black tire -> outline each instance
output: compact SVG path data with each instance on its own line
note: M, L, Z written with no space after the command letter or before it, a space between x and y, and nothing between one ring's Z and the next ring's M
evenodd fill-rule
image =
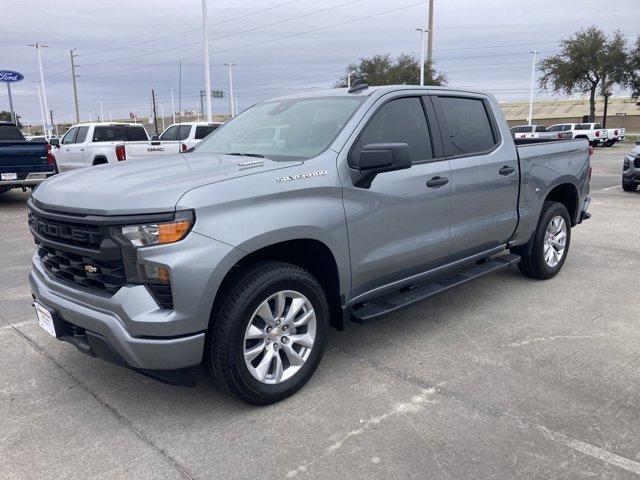
M203 363L206 371L223 388L245 402L256 405L267 405L280 401L298 391L311 378L320 362L326 347L329 325L329 308L325 293L316 279L307 271L291 264L273 261L260 261L233 273L216 304L207 333ZM316 338L307 360L291 378L275 384L262 383L251 375L245 363L243 355L244 341L244 334L253 314L260 304L270 296L282 290L295 290L305 296L310 302L316 314Z
M528 244L518 249L514 249L514 253L521 255L521 260L518 265L521 272L528 277L536 279L549 279L555 276L561 269L566 259L569 252L571 233L571 220L567 209L563 204L556 202L545 202L542 209L536 229L532 238ZM564 220L567 228L566 243L564 253L558 264L551 268L544 260L544 249L545 235L547 228L551 222L556 216L561 216Z
M625 182L623 179L622 183L622 187L624 191L629 192L634 192L637 190L638 184L637 184L633 182Z

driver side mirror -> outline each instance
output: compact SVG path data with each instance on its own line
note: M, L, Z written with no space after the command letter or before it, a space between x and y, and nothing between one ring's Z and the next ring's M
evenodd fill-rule
M56 147L59 148L60 144L60 140L57 138L51 138L49 141L49 142L52 147Z
M350 154L348 163L351 168L351 174L352 180L355 186L363 188L369 188L376 175L380 173L410 168L412 164L412 157L410 148L407 143L375 143L365 145L361 148L352 150Z

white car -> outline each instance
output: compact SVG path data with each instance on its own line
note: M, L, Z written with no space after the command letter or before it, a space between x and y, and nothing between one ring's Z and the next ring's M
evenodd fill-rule
M173 153L156 142L151 142L143 125L134 123L85 123L75 125L69 129L60 141L52 141L53 152L59 172L85 167L151 156Z
M160 144L174 153L186 151L198 144L201 140L221 126L223 122L189 122L185 123L173 124L166 129L159 137Z

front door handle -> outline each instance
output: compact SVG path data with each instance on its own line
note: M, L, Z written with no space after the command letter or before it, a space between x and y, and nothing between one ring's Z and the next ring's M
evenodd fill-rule
M426 182L427 187L432 188L438 188L445 185L449 182L449 178L445 177L436 176Z
M503 167L499 169L499 174L504 176L509 175L514 172L515 172L515 168L508 166L503 166Z

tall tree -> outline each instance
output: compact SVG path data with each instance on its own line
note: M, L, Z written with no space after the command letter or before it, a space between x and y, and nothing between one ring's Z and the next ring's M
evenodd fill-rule
M631 96L637 100L640 96L640 34L637 38L633 48L631 49L627 65L627 75L622 84L631 89Z
M420 74L420 60L408 54L401 54L395 59L389 54L379 54L368 58L362 58L348 65L345 70L346 74L336 83L336 87L346 87L348 83L348 74L352 74L352 81L358 79L370 85L419 84ZM429 63L425 61L425 85L446 85L446 76L442 73L437 73Z
M625 38L621 32L616 31L609 38L597 27L593 26L575 33L571 38L561 40L559 53L540 62L540 86L544 89L563 94L582 93L589 93L590 108L589 117L592 123L595 119L595 104L599 86L609 87L615 84L623 84L625 75L628 71L628 51Z

